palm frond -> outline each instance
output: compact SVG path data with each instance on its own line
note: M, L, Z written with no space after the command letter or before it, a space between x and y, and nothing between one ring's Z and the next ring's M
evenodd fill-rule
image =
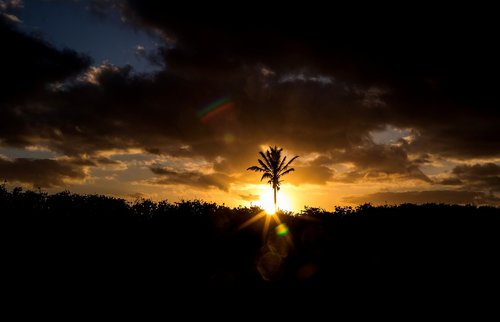
M258 159L259 164L261 165L263 169L264 169L268 172L272 172L272 171L262 160Z
M272 169L272 166L270 160L261 150L259 153L263 158L265 163L268 165L269 169Z
M275 147L271 153L273 168L277 173L279 168L279 167L281 160L281 150L283 149L277 149L277 147Z
M269 147L269 152L270 150L272 154L273 153L281 154L281 153L283 150L283 148L279 148L276 146L274 146L274 148L270 146Z
M282 160L278 168L278 172L277 170L278 174L282 169L283 166L285 162L287 157L285 156Z
M273 178L273 177L271 173L267 172L263 174L261 178L261 181L266 178L270 179L270 182Z
M295 169L293 168L291 168L287 170L282 173L281 172L281 176L283 176L291 172L295 171Z
M276 168L274 163L275 163L273 159L272 153L268 150L266 152L267 159L268 159L270 164L270 168L274 170Z
M249 170L257 172L265 172L266 170L261 168L257 166L253 166L246 169Z
M286 170L291 163L300 156L296 156L292 158L281 170Z

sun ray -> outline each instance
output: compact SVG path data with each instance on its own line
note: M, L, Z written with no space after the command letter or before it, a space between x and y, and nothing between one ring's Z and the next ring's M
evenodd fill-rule
M263 210L262 212L244 222L243 224L238 227L238 230L240 230L252 224L257 221L261 218L265 216L267 216L265 212Z
M265 222L263 230L263 241L267 240L266 239L269 227L270 221L271 220L270 217L277 217L275 216L266 216L265 221Z
M288 227L280 218L278 213L273 214L271 215L265 211L261 211L256 215L246 221L238 227L238 231L243 229L263 218L265 218L262 234L262 242L265 243L269 232L271 222L271 218L275 222L276 226L274 228L276 235L280 237L280 238L284 238L291 247L295 247Z

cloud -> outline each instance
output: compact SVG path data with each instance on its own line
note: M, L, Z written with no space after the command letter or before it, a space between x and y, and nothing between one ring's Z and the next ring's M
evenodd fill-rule
M105 18L114 13L118 10L122 10L125 2L121 0L89 0L87 4L86 9L93 14L101 18Z
M334 171L326 166L319 166L315 165L307 166L299 166L291 165L296 171L291 173L283 178L285 182L289 182L296 185L305 184L309 184L324 185L333 178Z
M364 145L333 154L332 161L339 163L342 162L350 162L356 167L336 177L337 180L348 182L355 182L361 180L380 180L391 176L396 175L398 179L413 179L431 183L431 179L424 174L419 168L419 162L411 161L408 157L406 149L401 146L392 146L373 144L369 143Z
M6 10L19 9L24 7L24 4L22 0L0 0L0 10Z
M307 75L303 73L299 72L300 73L288 73L280 77L281 78L277 81L284 83L289 82L316 82L324 85L331 84L334 80L333 78L329 76L319 75ZM265 73L266 69L260 71L263 72L264 77L265 76L269 76L270 74L269 72Z
M2 146L20 147L42 145L60 154L75 157L86 155L94 162L97 155L116 149L136 149L160 156L179 156L195 159L201 158L214 165L216 175L176 169L155 168L156 183L228 189L234 175L241 174L256 158L262 144L281 145L297 154L320 153L327 159L321 164L297 164L297 171L284 179L295 184L309 183L322 185L330 181L359 182L377 182L385 180L414 180L424 185L433 183L422 169L429 155L459 158L498 156L500 143L499 110L491 107L497 105L496 72L498 50L491 41L494 28L487 28L488 19L466 28L451 15L424 13L427 24L416 23L409 17L365 16L358 11L346 12L301 8L300 12L271 6L258 14L258 21L238 15L227 15L209 10L184 11L174 6L165 11L160 1L91 1L88 9L105 17L112 10L120 10L126 21L140 28L161 33L175 40L170 48L163 48L156 60L169 67L147 78L137 74L130 67L92 66L88 58L70 50L58 50L42 40L23 34L10 25L0 22L0 39L10 45L2 51L0 80L2 84L0 142ZM374 144L372 134L389 126L398 129L412 129L412 139L402 137L390 144ZM467 168L441 183L461 187L459 182L486 189L486 183ZM223 110L208 122L202 122L198 114L223 98L231 103L232 108ZM309 14L316 23L292 23ZM340 164L349 164L345 172L331 170ZM495 189L495 179L493 174L487 184ZM56 90L50 84L67 84ZM398 36L392 31L398 25Z
M446 185L452 185L450 186L458 185L462 185L463 183L464 182L457 178L445 178L438 182L439 184Z
M16 15L24 6L23 1L19 0L0 0L0 17L2 16L8 21L12 22L17 23L21 22L17 16Z
M4 44L9 44L3 48L0 63L2 71L0 78L2 86L2 95L0 98L0 103L5 104L12 101L15 106L25 102L27 97L40 93L48 83L66 79L66 78L76 75L89 66L89 59L71 50L67 49L60 51L50 45L42 40L28 36L16 30L15 27L8 25L0 21L0 38Z
M351 196L343 198L344 202L356 204L371 203L375 205L388 204L415 203L413 204L434 203L463 204L473 204L480 205L484 204L495 205L500 205L500 198L480 192L470 191L440 190L436 191L419 191L397 192L381 192L358 196Z
M121 165L122 163L118 161L112 160L108 158L104 157L100 157L96 160L99 164L108 165Z
M171 185L180 184L200 188L214 187L224 191L228 191L229 185L233 180L232 178L222 173L205 174L195 171L175 171L170 169L164 168L154 167L150 168L153 173L160 177L152 181L154 184Z
M500 166L494 163L483 163L485 164L463 165L455 167L452 171L452 177L444 180L449 184L452 183L461 184L470 189L479 189L491 192L500 192Z
M452 172L456 175L462 178L466 179L470 179L474 180L478 178L491 177L495 177L500 176L500 166L494 163L486 163L484 164L464 165L455 167Z
M16 16L11 14L1 13L1 17L2 17L6 20L13 23L22 23L22 21Z
M86 174L84 164L80 164L71 160L36 159L19 158L11 160L0 158L0 179L10 182L18 182L31 184L35 187L42 187L47 188L64 186L68 180L76 180L80 181L86 178Z
M235 151L234 145L244 149L241 154L247 155L262 143L272 141L301 152L353 149L363 144L370 132L388 124L406 122L407 113L415 109L389 102L402 93L392 87L401 83L389 84L390 77L382 79L389 72L380 66L381 72L376 81L359 80L358 70L350 70L352 59L362 60L367 57L345 56L344 49L320 51L322 43L308 38L310 30L305 29L304 37L291 41L292 32L264 19L263 26L269 24L276 33L269 33L259 29L234 37L230 25L201 18L200 22L193 25L156 7L155 3L130 1L126 11L135 15L142 28L154 27L178 35L179 45L166 51L163 57L169 68L151 79L132 75L130 69L107 66L91 66L82 75L88 81L63 92L49 93L37 98L35 110L32 102L14 106L22 115L10 117L17 128L4 135L4 141L19 146L41 138L48 141L51 149L68 154L88 153L119 147L137 148L166 153L188 144L191 148L190 154L203 156L209 159L222 155L232 166L242 166L243 161ZM208 124L202 124L196 116L197 112L224 95L230 97L236 108ZM420 143L409 146L408 150L426 150L419 145L428 133L421 129ZM311 81L281 82L291 74ZM425 177L414 167L406 171L412 176ZM270 50L263 52L255 50L261 42L269 46ZM374 72L365 63L358 66L369 74ZM205 46L207 32L212 33L211 46ZM336 58L349 63L345 65L330 63ZM244 27L244 22L236 22L236 31ZM262 66L272 72L263 77ZM321 82L320 79L335 79L335 82ZM428 126L436 123L430 117ZM430 114L422 111L419 116Z
M251 202L260 200L260 196L259 195L251 194L242 194L244 195L239 195L242 200L249 201Z
M112 75L121 72L119 68L113 65L106 63L104 63L99 66L91 66L84 72L82 76L79 76L80 80L97 86L100 85L100 81L108 75ZM126 69L122 70L126 73Z
M499 131L494 120L498 119L498 110L490 108L496 103L495 78L488 70L497 63L498 50L489 40L493 35L491 21L484 19L478 24L465 28L461 21L446 13L446 9L421 12L427 23L423 25L406 15L389 15L383 12L371 15L360 15L358 10L343 10L337 14L306 7L298 11L268 6L265 13L255 12L260 18L257 25L241 16L223 17L207 8L211 14L196 14L181 6L162 11L162 4L131 0L127 3L140 24L159 28L177 37L182 45L166 53L165 58L173 73L191 77L224 78L229 79L243 72L241 66L263 65L274 73L277 79L285 77L293 70L306 70L301 75L322 75L337 80L365 106L380 109L378 118L365 111L358 115L353 101L333 102L329 107L332 113L323 120L331 120L332 128L349 113L350 126L357 135L363 135L367 127L353 127L355 120L373 125L392 124L399 127L413 127L422 134L412 147L415 151L425 151L455 156L498 155ZM317 116L318 126L322 130L321 116L322 93L316 90L302 105ZM292 17L306 17L309 12L314 19L314 23L297 24ZM342 130L331 132L329 142L335 145L334 138L345 135L357 136ZM395 26L405 35L404 40L393 32ZM294 94L282 98L288 103L294 102ZM305 127L313 125L306 118L301 125ZM342 94L340 88L328 88ZM351 107L344 112L340 105ZM330 97L323 97L325 101L333 101ZM271 113L280 108L272 106ZM334 34L330 30L343 30ZM480 128L473 124L483 124ZM313 84L300 84L305 87Z

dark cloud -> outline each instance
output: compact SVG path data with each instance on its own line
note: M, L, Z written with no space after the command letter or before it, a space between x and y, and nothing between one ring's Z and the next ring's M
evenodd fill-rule
M445 178L438 182L439 184L446 185L456 186L457 185L462 185L463 183L464 182L457 178Z
M482 191L486 193L492 194L500 192L500 165L493 163L484 163L482 164L461 165L453 168L454 169L438 182L443 185L455 186L460 189L467 190Z
M294 166L293 167L296 171L284 177L284 180L291 183L296 185L305 184L311 184L324 185L333 178L334 171L326 166Z
M14 26L0 20L0 39L2 39L2 51L0 58L0 67L2 71L0 75L0 83L2 87L2 94L0 97L0 103L4 104L11 101L16 105L23 101L30 96L43 92L45 88L49 83L63 80L69 77L77 74L89 66L90 61L87 57L80 55L69 49L59 51L41 39L26 35L16 30Z
M367 180L374 180L383 179L384 176L397 175L401 178L421 180L425 182L432 182L418 167L419 162L409 160L407 152L403 146L391 146L372 144L367 144L360 147L358 147L335 153L332 161L339 162L351 162L355 165L355 169L348 172L335 179L343 181L352 182L362 179Z
M370 14L363 14L356 8L338 8L334 10L322 10L316 6L293 8L267 6L263 11L259 8L245 8L245 14L226 14L208 7L198 13L175 6L164 10L158 2L129 0L129 7L139 23L161 29L177 38L179 46L167 53L166 60L172 72L187 77L231 80L242 72L241 67L262 64L277 75L306 72L330 76L352 92L361 96L358 103L380 109L372 115L369 111L357 112L355 96L343 101L336 95L322 95L322 90L314 87L302 102L300 94L304 89L287 88L287 94L268 104L257 102L277 119L281 119L279 102L287 102L287 114L293 114L295 104L308 111L310 116L297 123L286 117L284 126L298 127L294 134L299 138L309 135L310 149L320 140L338 147L346 137L351 145L373 127L385 123L418 129L420 136L412 145L413 150L459 156L498 155L499 131L496 125L499 110L491 108L496 103L495 75L498 70L498 50L491 41L494 17L464 26L461 14L451 15L448 8L423 9L411 14L403 12L393 14L380 8L373 8ZM470 8L454 8L470 17L474 11ZM313 126L325 132L315 135L308 132ZM331 122L329 129L339 129L326 133L326 121ZM333 87L328 90L339 92L340 88ZM330 113L323 114L323 109L328 109Z
M242 194L244 195L239 195L242 200L249 201L251 202L260 200L260 196L259 195L251 194Z
M20 11L23 7L23 1L19 0L0 0L0 23L3 21L7 23L21 23L23 22L19 19L18 15Z
M176 123L179 113L165 101L161 101L162 95L152 81L143 80L129 75L130 68L103 68L92 75L92 82L83 82L68 89L54 92L47 92L37 105L30 103L23 105L12 106L11 121L2 131L6 132L3 137L6 144L21 145L35 144L40 140L47 140L50 149L68 154L92 153L96 151L116 148L139 147L147 148L149 144L168 147L169 140L175 142L181 140L170 133L176 133ZM168 81L160 82L175 91L183 84L176 85ZM144 97L150 97L151 101L144 101ZM171 92L172 99L177 100Z
M455 167L452 171L453 176L450 180L454 179L460 182L469 188L480 189L492 192L500 192L500 166L494 163L487 163L483 164L465 165Z
M82 71L89 65L89 59L70 50L59 51L40 39L28 36L18 31L12 26L0 21L0 38L4 44L0 56L0 84L2 91L0 98L0 141L3 145L20 146L30 145L31 141L40 137L39 132L55 130L44 123L51 115L51 109L46 98L46 87L53 82L61 81Z
M475 179L479 178L500 176L500 166L494 163L487 163L483 164L465 165L455 167L452 172L454 174L462 178L475 180Z
M382 204L387 203L391 204L398 203L424 203L428 202L441 203L451 203L468 204L466 203L500 205L500 198L494 194L500 191L500 166L493 163L484 163L486 164L463 165L455 167L447 177L435 182L443 185L454 186L457 190L420 191L404 192L382 192L361 196L353 196L344 198L344 201L354 203L371 202L377 204Z
M87 2L86 9L93 14L101 18L105 18L112 14L116 13L117 10L123 10L123 5L124 7L125 2L121 0L88 0Z
M222 173L205 174L195 171L176 171L165 168L152 167L151 171L160 177L152 181L154 184L171 185L179 184L202 188L214 187L224 191L228 191L229 185L233 180L232 178Z
M228 190L229 174L244 171L256 157L261 144L278 144L300 155L318 151L327 156L323 163L303 165L288 179L293 183L323 184L332 179L331 165L335 163L351 163L356 167L344 177L336 176L334 180L355 181L366 179L381 180L394 176L431 182L419 167L429 161L428 153L464 158L476 156L489 157L498 155L500 146L499 111L496 107L496 78L498 50L492 41L493 20L483 19L477 24L464 25L462 20L447 11L423 10L418 20L405 13L362 14L359 10L281 7L250 8L230 14L212 9L183 10L171 4L166 9L160 1L90 2L89 9L105 17L112 10L121 10L121 14L138 27L161 33L170 39L172 47L163 48L156 60L166 68L155 75L138 75L129 67L118 68L110 65L89 67L88 59L70 51L59 51L40 40L23 34L4 24L0 24L0 37L7 45L2 52L0 77L5 95L0 98L0 139L2 145L21 147L43 143L52 150L71 156L88 155L92 157L105 150L139 148L157 155L202 157L209 161L219 160L215 165L216 175L160 169L152 170L160 176L159 183L179 183ZM414 140L401 139L398 146L375 145L371 140L370 132L385 128L386 124L413 129ZM207 120L202 120L201 112L222 97L231 102L231 107ZM422 156L410 161L409 153Z
M122 163L118 161L116 161L108 158L102 157L100 157L95 160L100 164L105 165L118 165Z
M398 192L381 192L359 196L352 196L343 198L344 203L345 202L357 204L367 203L371 203L375 205L388 204L415 203L413 204L436 203L461 204L473 204L480 205L484 204L495 205L500 205L500 198L482 192L466 191L440 190L438 191L420 191Z
M86 176L85 169L82 165L70 160L35 159L20 158L11 160L0 158L0 179L10 182L18 182L31 184L35 187L56 187L65 185L66 180L70 179L83 180Z

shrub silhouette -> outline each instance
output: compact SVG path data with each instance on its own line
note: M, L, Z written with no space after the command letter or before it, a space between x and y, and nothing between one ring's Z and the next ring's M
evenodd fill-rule
M261 239L262 221L241 230L240 225L263 210L257 207L232 208L198 200L173 203L152 201L144 199L129 203L121 199L97 195L80 195L64 192L50 195L42 192L24 191L18 187L10 191L0 186L0 207L3 235L6 239L5 275L31 287L98 288L107 287L115 289L152 285L159 287L251 287L324 288L334 292L369 286L374 289L398 289L436 287L450 288L493 283L500 266L497 260L499 237L500 209L492 207L463 206L438 204L386 206L337 207L331 212L318 208L307 207L298 214L280 214L281 221L288 227L289 245L279 238L285 238L276 234L264 245ZM272 267L274 276L262 278L258 265L269 252L280 254L280 266Z

